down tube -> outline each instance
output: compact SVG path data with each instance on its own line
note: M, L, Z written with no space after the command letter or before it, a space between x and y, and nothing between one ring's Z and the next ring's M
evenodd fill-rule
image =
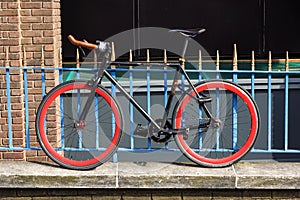
M104 71L104 75L113 85L117 87L120 91L133 105L145 118L149 121L158 129L160 129L161 128L147 112L137 103L133 97L129 95L127 91L105 70Z

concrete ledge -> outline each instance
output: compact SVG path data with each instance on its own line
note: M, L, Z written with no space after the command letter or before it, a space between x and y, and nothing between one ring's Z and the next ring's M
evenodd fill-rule
M185 164L158 163L154 162L146 163L131 163L127 162L111 163L106 163L94 170L88 171L77 171L64 169L55 165L42 163L37 163L18 161L0 161L0 188L112 188L118 188L123 189L130 188L153 189L162 189L173 188L184 189L188 188L209 189L279 189L281 190L300 189L300 163L252 162L241 162L230 167L214 169L204 168L191 164Z

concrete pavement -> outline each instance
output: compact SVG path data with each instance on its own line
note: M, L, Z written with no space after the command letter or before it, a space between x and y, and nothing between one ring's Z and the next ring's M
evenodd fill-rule
M0 161L0 188L96 188L147 188L151 189L166 188L173 188L226 189L300 189L300 163L258 162L240 162L230 167L213 169L200 167L192 164L151 162L147 163L138 163L124 162L114 163L108 162L93 170L87 171L78 171L65 169L53 164L43 163L37 163L21 161Z

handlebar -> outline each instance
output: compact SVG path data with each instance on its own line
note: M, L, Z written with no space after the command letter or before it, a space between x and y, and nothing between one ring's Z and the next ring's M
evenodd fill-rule
M72 35L70 35L67 37L68 39L73 45L78 46L84 47L91 50L94 49L98 48L97 47L97 45L95 44L84 41L80 41L75 39Z

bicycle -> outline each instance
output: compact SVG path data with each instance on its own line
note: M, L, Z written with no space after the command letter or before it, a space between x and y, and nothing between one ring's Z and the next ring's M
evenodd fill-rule
M38 109L36 117L36 127L38 140L45 153L56 163L66 168L83 170L95 168L109 160L116 152L122 136L123 117L118 100L101 83L104 76L109 80L149 123L148 135L154 142L168 142L173 137L180 151L190 160L200 165L208 167L223 167L233 165L249 152L254 144L258 134L260 120L258 108L254 100L248 92L239 85L227 80L205 80L193 85L190 78L183 68L184 60L172 63L153 63L159 66L169 66L176 69L174 77L163 116L158 120L153 119L106 69L110 65L145 66L153 64L140 62L110 62L111 46L110 42L99 42L95 44L77 40L70 35L68 38L72 44L96 51L102 58L96 77L88 81L74 80L62 83L51 90L43 99ZM189 85L189 89L183 89L181 96L177 101L173 110L171 108L180 75L184 76ZM187 38L181 57L183 58L190 38L194 37L205 31L203 28L194 30L171 30L182 34ZM71 106L72 114L66 113L66 108Z

